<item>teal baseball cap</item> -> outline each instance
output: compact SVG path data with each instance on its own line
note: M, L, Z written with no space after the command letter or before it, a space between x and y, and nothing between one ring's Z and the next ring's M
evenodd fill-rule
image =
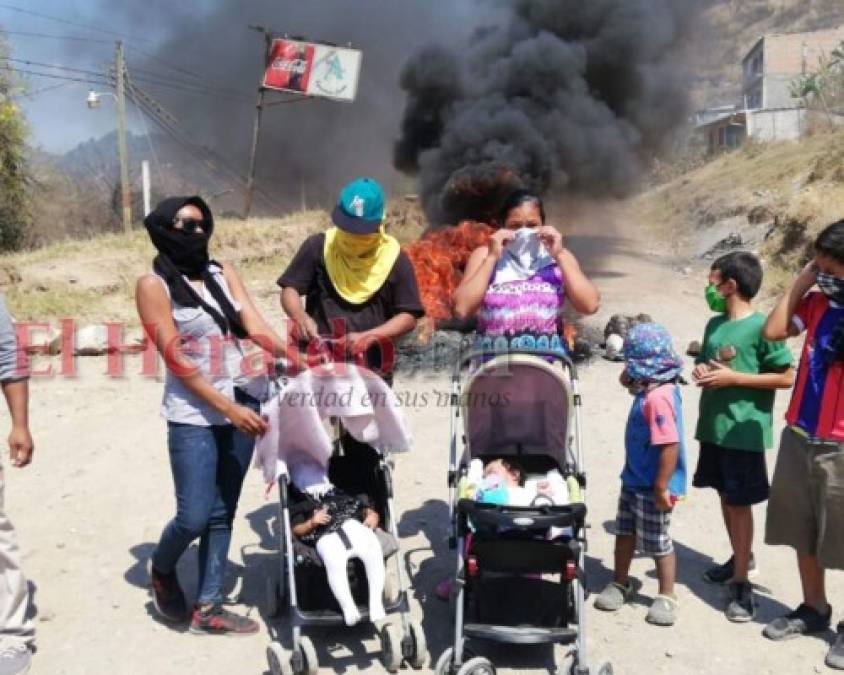
M332 213L332 221L340 229L353 234L367 235L377 232L384 218L385 206L385 199L384 192L380 184L373 179L364 177L353 180L341 190L338 202Z

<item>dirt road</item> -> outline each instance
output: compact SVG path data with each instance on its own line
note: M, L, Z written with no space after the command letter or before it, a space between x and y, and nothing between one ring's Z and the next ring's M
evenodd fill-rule
M158 622L152 615L145 565L161 528L174 509L165 445L165 425L157 416L161 382L139 376L140 362L129 358L124 379L105 377L105 359L81 359L77 379L39 378L33 383L32 423L37 446L36 462L24 472L6 468L8 509L19 529L26 571L34 586L39 649L31 672L35 675L161 674L245 675L265 672L264 648L277 623L263 620L265 579L275 565L271 524L276 506L263 500L260 476L253 471L245 486L231 554L230 594L266 626L258 636L240 639L198 638ZM727 558L728 548L714 494L692 490L689 500L678 507L672 528L679 554L680 619L673 629L654 628L645 623L646 604L656 591L650 560L636 560L633 572L645 582L637 601L613 616L588 610L586 627L594 660L611 659L617 673L740 675L747 673L800 675L821 672L827 636L774 645L760 636L762 624L798 602L799 590L792 552L762 545L758 527L756 553L762 571L755 581L771 591L761 592L757 621L744 625L730 625L723 616L721 590L702 583L700 574L713 561ZM397 460L397 490L401 537L413 579L414 614L422 618L434 658L445 648L451 631L448 606L432 596L434 584L452 569L453 557L446 545L447 408L431 406L407 410L415 437L415 451ZM631 232L628 240L591 235L575 240L574 247L588 246L595 278L603 290L604 308L593 324L601 326L611 313L646 311L668 326L680 346L699 336L706 318L701 273L685 276L669 262L653 256L639 234ZM589 587L598 591L611 574L613 540L605 528L614 516L623 451L623 428L631 398L615 384L620 366L599 360L583 370L586 462L590 477ZM329 632L317 640L324 672L383 672L377 660L377 644L366 630ZM541 650L490 650L503 672L547 672L552 654ZM688 386L684 392L691 465L698 452L692 440L698 392ZM445 390L445 378L419 378L397 382L400 392ZM186 555L179 570L186 588L193 588L195 557ZM831 599L842 598L842 577L833 573L829 581ZM758 526L764 522L763 506L756 510ZM779 412L787 397L778 397ZM274 306L267 313L278 319Z

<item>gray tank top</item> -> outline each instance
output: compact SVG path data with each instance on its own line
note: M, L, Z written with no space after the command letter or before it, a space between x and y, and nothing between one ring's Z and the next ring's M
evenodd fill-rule
M212 316L200 307L187 307L180 305L171 298L172 314L177 330L184 340L183 352L199 369L208 382L228 399L234 400L234 388L237 387L258 400L265 401L268 391L268 378L264 375L253 375L243 371L244 353L238 340L230 335L226 337ZM161 410L162 416L169 421L200 426L223 425L231 423L226 418L187 388L177 376L167 368ZM241 307L232 297L220 266L211 266L212 273L237 312ZM201 294L204 301L219 311L219 305L203 284ZM169 290L162 277L162 282L169 297Z

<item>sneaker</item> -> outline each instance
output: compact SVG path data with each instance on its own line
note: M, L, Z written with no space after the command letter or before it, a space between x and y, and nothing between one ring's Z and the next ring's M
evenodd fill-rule
M721 585L725 584L732 580L734 573L734 556L731 556L729 560L721 565L715 565L704 572L703 576L703 580L709 583ZM755 561L755 557L751 554L749 565L749 575L755 574L757 570Z
M832 608L828 605L827 612L823 615L813 608L803 603L786 616L777 618L768 624L763 631L763 636L776 641L789 639L803 635L825 631L829 628Z
M728 620L735 623L743 623L748 622L754 619L756 614L756 609L753 594L752 585L748 582L731 582L729 588L729 600L725 612L725 614Z
M259 624L253 620L233 613L223 608L220 603L202 608L198 607L194 609L189 631L194 634L209 635L249 635L259 632Z
M676 597L672 595L658 594L654 599L646 616L646 621L651 624L659 626L672 626L676 621L676 612L678 605Z
M22 675L28 672L31 664L31 652L29 648L24 645L16 645L7 647L0 649L0 675Z
M609 583L604 589L596 598L594 605L597 609L604 611L617 611L628 601L635 591L634 580L630 578L625 586L614 581Z
M172 622L185 622L188 618L188 613L186 601L175 571L169 574L160 573L150 562L150 576L152 589L153 603L158 613L166 620Z
M844 623L839 623L837 627L837 635L835 640L829 650L825 659L825 664L830 668L840 670L844 670Z

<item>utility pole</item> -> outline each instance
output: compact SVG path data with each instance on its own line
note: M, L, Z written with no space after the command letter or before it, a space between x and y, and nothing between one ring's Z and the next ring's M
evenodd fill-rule
M256 115L254 124L246 189L243 219L248 219L251 211L254 193L254 183L256 167L256 159L262 121L266 89L260 85L256 111ZM267 29L259 26L249 26L254 30L263 33L265 41L265 54L264 73L269 65L273 36Z
M116 83L116 99L117 121L118 147L120 168L122 216L124 231L128 234L131 230L131 200L129 180L129 164L126 134L125 72L124 50L122 41L117 41L115 59Z

